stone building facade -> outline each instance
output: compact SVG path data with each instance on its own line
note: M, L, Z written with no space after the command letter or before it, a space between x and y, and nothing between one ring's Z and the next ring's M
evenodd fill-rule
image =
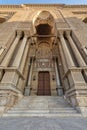
M25 4L21 5L0 5L0 111L4 113L4 110L8 109L18 102L24 96L37 96L42 95L57 96L65 96L66 100L74 107L79 111L83 113L87 111L87 23L87 5L75 5L55 4L49 5L51 4L36 4L38 5L30 4Z

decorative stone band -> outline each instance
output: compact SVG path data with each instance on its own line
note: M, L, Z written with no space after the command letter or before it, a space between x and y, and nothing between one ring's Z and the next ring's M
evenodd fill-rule
M23 97L22 93L18 90L14 88L12 84L6 84L2 83L1 85L0 83L0 87L3 86L2 90L1 88L0 91L0 116L2 116L4 112L5 112L18 102L20 99L21 101L22 96Z
M15 105L15 103L23 97L23 96L22 92L18 89L16 88L16 84L13 82L8 81L4 82L2 81L0 84L0 109L2 106L2 110L0 110L0 113L4 113L3 112L8 110L8 109L14 105ZM17 73L18 76L22 78L22 80L24 80L24 76L21 74L17 68L13 68L11 67L12 68L6 67L2 68L5 69L3 70L9 72L9 71L13 73L13 72ZM0 69L2 69L1 67Z
M78 67L71 67L71 69L70 67L64 75L63 78L64 80L66 76L67 78L68 73L71 71L79 71L80 73L83 69L87 69L86 68Z
M18 75L24 80L25 79L23 75L18 69L19 68L13 67L5 67L1 66L3 67L0 66L0 70L4 70L6 73L6 71L17 72Z
M67 98L71 97L72 96L80 96L78 97L87 95L87 84L86 84L82 86L81 83L77 83L74 85L77 85L77 88L71 88L68 90L67 90L65 94ZM85 87L85 88L84 89L84 87Z
M69 89L65 92L66 96L69 97L74 95L78 96L79 95L80 96L85 94L86 96L87 94L87 84L83 78L82 74L81 76L81 72L83 69L87 70L87 66L86 68L83 68L79 67L81 68L73 67L71 68L69 68L69 69L65 74L63 77L63 79L64 81L66 77L68 77L71 84ZM72 77L72 80L69 78Z

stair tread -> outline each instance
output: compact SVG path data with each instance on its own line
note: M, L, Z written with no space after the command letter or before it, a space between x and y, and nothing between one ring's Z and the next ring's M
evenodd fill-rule
M18 103L6 113L2 116L66 116L64 115L69 116L76 116L76 115L80 116L80 115L74 108L70 106L66 100L62 97L54 96L31 96L29 97L25 97Z

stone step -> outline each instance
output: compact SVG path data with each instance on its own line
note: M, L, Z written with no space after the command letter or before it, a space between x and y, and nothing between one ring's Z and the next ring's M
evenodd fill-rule
M42 113L47 114L45 113L52 114L77 114L77 112L72 112L74 111L70 112L72 111L65 112L67 111L62 112L64 111L55 111L53 112L52 110L52 112L48 110L49 111L38 111L34 110L36 111L9 111L8 114L18 114L16 113L21 114L32 114L30 113L35 114L44 114Z
M59 97L43 96L38 97L32 96L29 97L25 97L17 104L6 113L2 116L46 116L50 117L53 116L51 117L58 116L80 116L79 112L78 114L76 110L69 105L67 101L64 101L66 100L62 97Z
M50 114L52 113L48 114L39 114L35 113L37 114L31 114L33 113L29 114L25 113L27 114L19 114L15 113L17 114L4 114L3 117L71 117L69 116L74 117L82 117L82 115L80 114L75 113L77 114L69 114L71 113L67 114L60 114L62 113L58 114Z
M52 106L54 107L51 106L47 107L49 106L38 105L38 106L33 105L31 106L24 106L24 108L30 108L28 109L35 108L39 108L37 109L41 108L39 109L44 108L42 109L49 108L55 108L53 109L62 108L66 108L68 106L60 106L56 105L58 106ZM22 108L22 106L15 106L17 107L13 107L16 108Z
M49 110L47 109L52 110L74 110L74 108L44 108L46 109L42 108L43 109L39 108L37 110ZM34 110L35 109L36 110L36 108L30 108L32 109L28 108L20 107L22 108L17 107L19 108L11 108L11 110L29 110L33 109Z
M42 111L35 111L37 110L33 111L34 110L30 111L9 111L8 114L11 113L28 113L26 114L31 113L54 113L52 114L57 113L63 113L66 114L64 113L70 114L68 113L74 114L72 113L76 114L78 112L73 111L75 112L71 111L48 111L50 110Z
M12 109L8 111L36 111L34 110L39 111L56 111L60 112L63 111L68 112L68 111L72 112L76 112L76 110L70 109L21 109L17 108L19 109Z

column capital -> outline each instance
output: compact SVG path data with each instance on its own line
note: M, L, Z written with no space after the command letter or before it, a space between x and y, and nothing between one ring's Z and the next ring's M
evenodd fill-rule
M28 30L24 31L24 37L28 38L30 35L30 31L26 31Z
M17 36L21 37L23 33L21 30L17 30Z
M66 32L65 30L65 36L70 36L71 30L67 30Z
M60 38L61 37L63 37L64 31L62 30L58 30L57 32L57 36Z

